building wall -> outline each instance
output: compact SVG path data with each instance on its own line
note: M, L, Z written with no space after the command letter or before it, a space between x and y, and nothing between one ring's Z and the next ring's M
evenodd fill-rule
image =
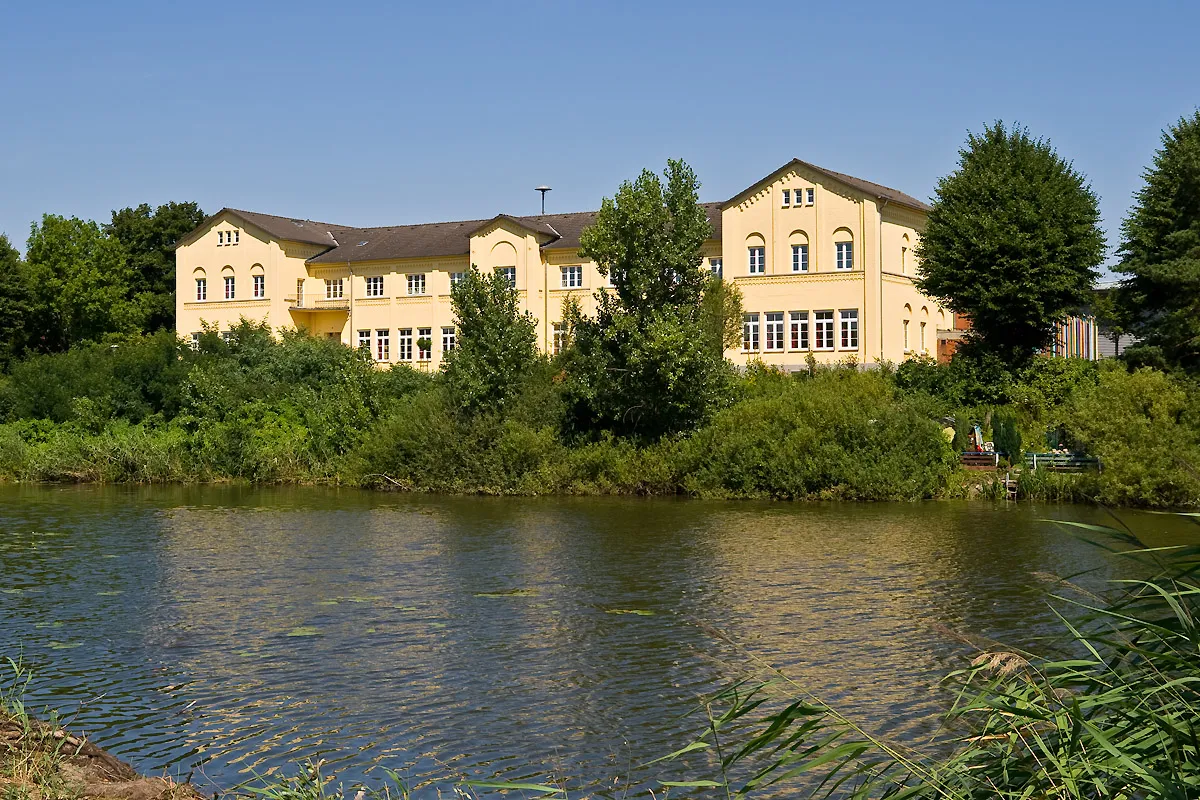
M937 330L953 327L953 317L912 286L917 266L913 253L925 220L921 212L877 199L793 168L727 205L722 213L722 239L704 244L702 270L720 258L724 277L740 287L747 314L758 320L758 347L728 350L728 358L742 365L755 358L790 370L803 366L809 354L824 364L851 359L863 365L937 352ZM323 250L320 246L278 241L227 213L214 220L207 231L177 250L178 330L184 336L200 330L204 322L226 331L243 317L267 322L272 328L301 327L357 347L362 331L374 357L390 364L402 360L401 331L411 331L413 366L435 370L442 360L442 331L455 325L450 303L450 275L477 266L484 271L514 267L521 306L538 320L538 345L552 352L565 301L573 297L587 313L595 313L595 294L608 284L593 262L580 257L577 249L541 249L549 237L502 218L472 236L469 255L335 264L305 264ZM819 349L816 328L817 312L833 312L834 346ZM782 346L768 349L767 314L782 315ZM857 342L843 344L841 313L857 312ZM807 322L807 346L794 347L791 327L794 315ZM839 241L852 244L852 270L837 269ZM750 247L762 247L766 257L762 274L750 273ZM563 286L563 267L582 266L581 286ZM794 269L792 245L807 245L807 272ZM265 298L251 298L251 274L256 270L265 276ZM415 343L424 327L433 343L427 359L420 359ZM194 279L202 274L208 278L208 300L195 301ZM383 277L383 296L367 297L367 279ZM236 297L223 299L223 275L235 275ZM410 295L408 277L424 275L424 293ZM220 245L218 240L237 229L237 245ZM331 297L326 286L341 280L341 297ZM909 345L904 344L904 321L908 321Z

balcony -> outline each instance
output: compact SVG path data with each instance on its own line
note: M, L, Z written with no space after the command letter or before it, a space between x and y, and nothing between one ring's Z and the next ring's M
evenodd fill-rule
M350 302L348 298L326 299L314 299L301 296L285 298L289 305L289 310L307 312L327 311L348 312L350 307Z

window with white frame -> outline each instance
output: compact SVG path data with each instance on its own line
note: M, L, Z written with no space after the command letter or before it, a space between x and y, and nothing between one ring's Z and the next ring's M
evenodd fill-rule
M401 361L412 361L413 357L413 332L411 328L403 328L398 330L397 345L398 343L398 359Z
M780 351L784 349L784 316L783 312L766 312L765 337L765 350L770 351Z
M792 246L792 266L793 272L802 273L807 273L809 269L808 252L808 244L796 244Z
M814 316L815 350L834 350L834 314L832 310L815 312Z
M424 273L407 274L407 292L409 296L424 295L426 286L426 277Z
M220 337L224 343L228 344L232 343L235 339L235 334L230 330L220 332Z
M565 349L567 336L565 323L553 323L553 354L558 355Z
M252 278L252 296L255 298L260 299L265 297L265 276L261 275L254 275Z
M745 314L743 317L743 352L755 352L759 350L759 314Z
M582 288L583 269L582 265L567 265L561 267L561 288Z
M334 279L325 279L325 296L327 300L343 299L344 286L342 277Z
M376 360L380 362L385 362L390 360L390 329L377 329L375 341L376 347Z
M853 243L849 241L835 243L836 257L836 269L844 271L854 269L853 254Z
M442 327L442 352L447 353L455 349L456 345L456 329L453 327Z
M516 267L503 267L496 270L503 275L511 287L516 287Z
M782 207L789 207L791 204L791 191L788 189L782 189Z
M807 311L794 311L790 313L790 349L795 350L809 350L809 324Z
M432 344L431 337L432 328L418 328L417 335L418 361L427 361L431 359L431 348Z
M297 307L304 307L304 279L297 279L296 302Z
M225 246L225 233L222 229L222 231L218 231L218 246Z
M841 349L857 349L859 345L858 338L859 327L858 310L842 310L840 313L840 345Z
M753 275L765 273L765 247L759 246L753 246L748 248L749 268L749 274Z
M218 246L230 246L237 245L240 240L240 230L230 230L228 231L218 231Z
M195 351L199 351L201 332L192 332L190 335L190 340L189 345L191 350Z
M814 204L815 200L815 188L807 188L806 191L806 205L810 206Z
M235 299L235 278L232 276L226 276L224 279L224 295L225 299L230 300Z
M197 278L195 282L196 284L196 301L203 301L207 299L207 282L206 278Z
M358 348L370 354L371 344L371 333L370 329L361 329L357 331L357 340Z
M452 288L462 282L465 278L466 272L450 272L450 284L451 288Z
M922 352L926 352L926 322L922 321L920 324L920 347Z
M723 277L723 257L716 257L714 258L709 258L708 263L709 269L712 275L719 278Z
M904 352L910 352L909 333L910 320L902 320L903 334L903 348Z
M384 294L384 280L383 276L371 276L366 278L366 297L382 297Z

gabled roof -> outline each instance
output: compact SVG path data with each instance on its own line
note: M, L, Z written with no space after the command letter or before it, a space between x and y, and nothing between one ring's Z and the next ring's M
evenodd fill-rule
M473 236L501 221L507 221L519 227L529 231L556 239L559 233L538 218L532 217L516 217L502 213L486 221L476 229L471 231L469 235Z
M906 206L921 211L928 211L932 207L910 195L885 186L821 167L799 159L793 159L781 167L736 195L723 204L723 209L735 205L764 186L773 182L789 170L799 167L819 174L878 199Z
M337 245L336 231L348 229L343 226L303 219L278 216L229 208L224 208L207 218L193 231L176 243L176 247L186 245L203 235L217 218L223 215L230 215L258 228L276 239L333 247Z

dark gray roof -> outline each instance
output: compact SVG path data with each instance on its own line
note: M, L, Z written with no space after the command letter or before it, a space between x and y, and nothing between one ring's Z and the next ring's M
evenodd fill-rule
M757 190L765 184L773 181L784 172L797 166L816 172L877 198L924 211L931 209L928 204L910 195L885 186L821 167L799 159L794 159L736 195L724 204L724 207L732 206Z

